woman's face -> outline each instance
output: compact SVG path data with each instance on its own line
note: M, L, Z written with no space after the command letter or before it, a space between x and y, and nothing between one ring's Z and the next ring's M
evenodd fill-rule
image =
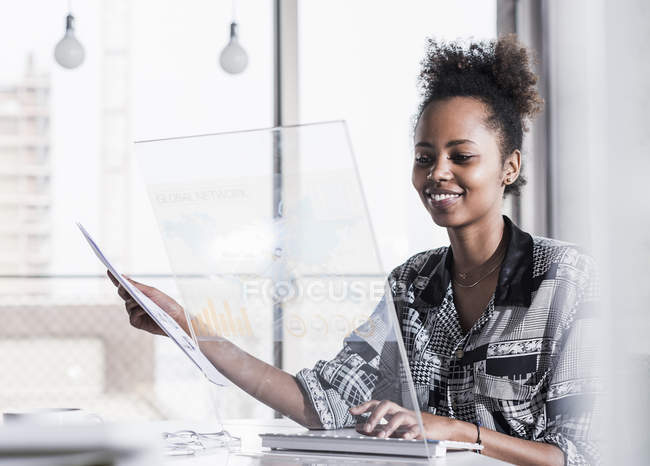
M505 178L514 181L518 173L520 156L518 151L504 166L500 153L498 132L486 126L487 114L485 104L475 99L467 97L454 97L441 101L433 102L426 107L420 118L415 130L414 161L412 175L412 182L426 208L437 225L445 227L461 227L494 215L500 218Z

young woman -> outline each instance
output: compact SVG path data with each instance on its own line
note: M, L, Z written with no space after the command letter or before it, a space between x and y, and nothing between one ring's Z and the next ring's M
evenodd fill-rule
M447 228L451 245L417 254L391 272L389 279L411 369L417 368L415 383L423 419L424 433L418 428L415 413L387 400L372 400L373 377L362 377L377 360L346 344L335 359L293 376L254 358L230 342L201 342L201 349L220 372L250 394L308 428L335 428L353 425L358 415L370 414L361 430L370 434L483 442L484 454L516 464L593 464L599 459L590 434L593 414L590 401L597 390L580 338L589 330L596 293L592 260L570 244L526 234L501 214L504 195L517 194L523 184L521 146L526 124L541 108L527 51L511 37L485 43L430 43L421 74L423 98L415 124L412 183L436 225ZM137 287L163 308L187 330L187 324L181 306L159 290L138 283ZM120 287L133 326L160 335L161 330ZM350 376L332 380L332 369ZM365 364L351 363L352 356L365 359ZM377 428L381 418L389 419L387 424Z

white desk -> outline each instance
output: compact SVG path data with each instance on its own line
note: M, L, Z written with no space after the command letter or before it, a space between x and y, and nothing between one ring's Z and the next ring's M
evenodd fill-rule
M261 451L261 441L258 434L268 432L289 433L301 431L305 429L290 421L282 419L266 421L258 420L247 420L227 421L224 425L225 429L233 435L241 438L242 442L241 452L237 453L219 452L196 456L167 457L165 464L180 466L205 466L209 465L248 466L257 466L336 465L350 464L363 465L420 465L427 464L426 460L421 460L409 458L366 456L360 455L356 456L329 454L285 453L265 452ZM503 465L507 463L471 452L448 452L446 457L432 459L429 464L436 465L462 466ZM176 430L187 429L188 426L175 423L165 424L164 430Z

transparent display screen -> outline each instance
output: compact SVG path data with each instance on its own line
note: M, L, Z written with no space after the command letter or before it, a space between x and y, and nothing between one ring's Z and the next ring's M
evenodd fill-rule
M373 399L393 401L415 411L421 429L420 403L415 396L393 302L385 291L385 280L344 121L142 142L136 143L136 154L192 330L197 342L228 339L250 354L293 375L302 373L303 390L313 390L327 397L329 405L339 410ZM348 427L359 420L339 414L336 422L326 427ZM254 383L264 384L262 373ZM412 448L427 448L420 441Z

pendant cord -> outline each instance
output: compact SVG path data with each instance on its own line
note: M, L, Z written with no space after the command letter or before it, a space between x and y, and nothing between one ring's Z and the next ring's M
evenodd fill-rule
M231 23L236 23L237 21L237 0L232 0L231 15Z

